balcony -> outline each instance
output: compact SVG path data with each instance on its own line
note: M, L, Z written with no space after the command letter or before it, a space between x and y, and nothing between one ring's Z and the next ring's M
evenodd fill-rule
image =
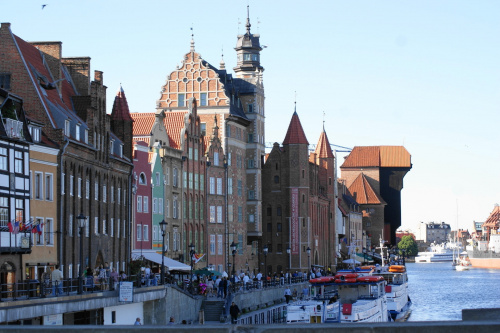
M19 121L9 118L5 118L4 120L4 124L6 132L6 133L10 138L19 139L24 139L23 126L23 122Z

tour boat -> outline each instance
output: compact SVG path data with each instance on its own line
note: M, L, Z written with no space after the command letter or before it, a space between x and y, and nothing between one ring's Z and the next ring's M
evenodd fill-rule
M316 297L307 301L299 301L292 303L287 306L287 323L326 323L333 322L348 323L371 322L385 322L389 321L385 288L386 283L382 276L373 276L349 272L341 272L333 277L333 281L327 282L320 282L315 279L310 280L311 295Z
M453 247L448 245L442 244L432 244L428 249L428 251L423 252L419 252L415 258L415 262L418 263L445 262L453 262Z
M387 282L385 289L387 300L387 306L390 317L394 321L403 321L407 319L411 312L411 302L408 291L408 277L406 271L406 267L403 265L393 265L386 267L376 268L373 274L376 276L382 276Z

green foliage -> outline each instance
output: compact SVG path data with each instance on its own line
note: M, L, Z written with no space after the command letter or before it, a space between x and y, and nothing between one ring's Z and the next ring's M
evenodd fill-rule
M136 275L140 273L141 269L144 265L144 261L140 259L136 260L131 260L129 264L130 270L130 274L132 275Z
M10 102L10 104L6 104L2 109L2 117L4 118L8 118L12 119L17 120L16 109L14 103Z
M401 250L406 250L406 256L416 256L418 252L418 246L412 236L406 235L408 236L403 236L401 240L397 245L400 250L400 255L401 253L402 255Z

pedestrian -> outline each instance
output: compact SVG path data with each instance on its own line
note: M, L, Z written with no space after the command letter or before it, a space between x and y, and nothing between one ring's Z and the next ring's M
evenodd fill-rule
M52 284L52 296L55 296L62 295L63 291L62 288L62 284L63 274L59 269L59 265L55 265L55 269L53 270L51 274Z
M147 265L144 271L144 277L146 286L149 286L150 285L150 281L151 269L149 265Z
M139 317L137 317L135 322L134 325L142 325Z
M106 289L106 271L101 263L98 274L98 279L100 286L101 291Z
M215 280L215 285L217 289L217 298L223 298L223 292L222 281L221 277L217 277L216 282Z
M286 302L288 305L291 298L291 294L292 294L289 286L287 286L284 292L284 295L286 299Z
M236 302L232 302L231 306L229 311L231 316L231 322L232 324L236 324L237 323L237 319L240 312L240 311L239 307L234 303Z
M170 317L170 319L168 325L174 325L175 323L174 317Z
M226 277L224 277L222 281L221 281L223 293L223 298L225 299L227 297L228 285L228 281Z

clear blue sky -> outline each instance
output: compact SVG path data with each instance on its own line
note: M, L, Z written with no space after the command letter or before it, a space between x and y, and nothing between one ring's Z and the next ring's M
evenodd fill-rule
M14 1L1 0L0 22L11 22L13 32L27 41L63 41L63 57L90 56L92 69L104 71L104 82L108 88L108 112L121 82L132 112L153 112L166 76L180 63L190 44L190 26L194 27L196 50L211 64L218 67L223 49L227 69L234 68L236 61L234 49L237 34L245 31L246 7L249 3L252 32L261 33L261 44L269 46L262 51L261 62L265 68L264 81L266 92L266 142L282 142L294 108L295 90L297 94L297 110L309 142L317 143L325 111L325 127L331 143L349 147L373 145L404 145L412 155L413 168L405 177L402 195L402 218L404 227L415 229L420 221L444 221L471 230L473 220L484 221L499 199L500 51L500 1L423 0L419 1L317 1L246 0L178 1L98 1L34 0Z

